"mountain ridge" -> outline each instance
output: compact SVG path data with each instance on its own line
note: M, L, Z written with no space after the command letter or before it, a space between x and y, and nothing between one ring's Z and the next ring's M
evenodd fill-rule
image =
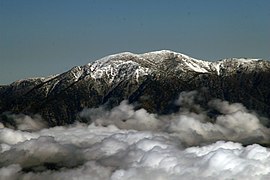
M75 121L79 112L86 107L90 108L105 104L112 107L118 104L124 99L128 99L131 103L138 102L142 107L151 112L166 113L170 111L171 103L181 91L187 91L204 88L208 89L205 94L206 99L214 98L218 98L234 102L240 102L250 108L264 112L270 105L270 97L268 81L267 80L270 76L270 62L258 59L231 58L212 62L208 61L198 60L183 54L167 50L158 51L141 54L137 54L126 52L108 56L82 66L76 66L64 73L47 77L26 79L17 81L5 86L0 86L0 113L7 113L5 112L31 114L41 114L44 119L51 125L69 124ZM244 98L249 98L255 100L249 100Z
M107 63L108 61L118 59L118 60L124 57L129 56L138 57L145 60L145 61L150 59L146 58L143 57L147 57L145 56L150 55L149 57L154 54L163 55L171 55L173 54L178 56L183 57L186 59L194 60L198 62L202 62L208 64L208 65L211 64L212 66L216 66L225 62L230 61L230 62L235 61L240 61L239 64L240 62L245 63L255 61L266 61L267 63L267 60L252 58L242 58L244 57L238 58L228 58L222 59L215 61L211 61L196 59L184 54L176 52L169 50L158 50L160 51L146 52L148 53L139 54L128 52L123 52L111 55L106 56L102 58L81 66L76 66L67 71L65 72L67 72L77 67L85 67L90 66L90 67L97 64L97 62L99 62L98 64ZM45 79L43 80L49 79L57 76L61 74L54 74L56 75L51 75L43 77L37 77L21 79L15 81L11 83L11 84L26 80L30 80L41 79L39 80ZM151 63L158 63L153 61L152 61ZM6 86L4 85L0 85L1 86ZM153 59L156 60L156 59L157 58ZM168 58L168 59L172 60L169 58Z

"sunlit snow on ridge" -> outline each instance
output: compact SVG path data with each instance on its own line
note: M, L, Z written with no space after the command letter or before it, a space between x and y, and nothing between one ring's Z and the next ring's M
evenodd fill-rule
M120 81L124 78L128 78L131 77L138 82L140 78L144 76L151 75L155 70L159 69L163 66L166 61L170 61L175 59L177 62L172 69L173 71L180 72L195 72L204 74L205 73L215 73L220 76L224 70L228 71L232 71L239 67L243 65L245 66L248 65L248 70L254 70L258 66L264 66L263 60L259 59L245 58L233 58L225 59L217 61L211 61L196 59L187 55L169 50L161 50L141 54L137 54L129 52L124 52L107 56L95 61L82 66L77 66L66 72L71 74L74 83L82 78L91 78L95 80L106 79L109 81L106 83L116 83ZM12 84L23 84L27 82L31 82L35 80L39 80L41 82L46 82L59 76L59 79L64 78L63 74L58 74L53 76L25 79L16 81ZM238 65L230 67L224 65L229 61ZM50 90L54 88L58 82L57 80ZM122 71L120 71L124 69L127 71L124 74ZM147 63L147 67L143 65ZM257 63L258 60L261 63ZM130 67L127 70L126 67Z

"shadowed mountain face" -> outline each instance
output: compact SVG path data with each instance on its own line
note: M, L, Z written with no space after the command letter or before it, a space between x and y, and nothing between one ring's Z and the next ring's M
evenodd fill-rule
M174 102L180 92L184 91L199 90L201 95L199 99L202 106L206 105L209 100L216 98L233 102L239 102L245 105L247 108L252 109L266 116L270 117L270 62L256 59L227 59L215 62L210 62L197 60L182 54L164 50L137 55L130 53L123 53L109 56L89 64L72 68L71 70L59 75L52 76L44 78L36 78L17 81L7 86L0 86L0 110L2 122L8 122L8 113L36 114L40 114L51 126L67 124L73 123L78 117L78 113L86 108L98 107L104 103L109 109L119 104L122 100L127 99L132 103L136 103L138 108L142 107L148 111L154 113L165 114L173 112L179 108Z

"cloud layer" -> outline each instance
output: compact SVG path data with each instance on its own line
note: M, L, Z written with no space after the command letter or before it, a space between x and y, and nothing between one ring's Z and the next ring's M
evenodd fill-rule
M142 130L168 133L177 136L181 141L189 146L192 145L198 145L206 143L214 142L218 140L226 140L240 142L245 144L258 143L264 144L269 142L269 129L264 126L261 122L261 119L265 121L265 118L259 116L253 112L246 109L242 104L238 103L229 104L231 103L217 99L215 99L209 102L207 109L202 108L199 104L196 103L196 99L200 98L198 91L193 91L189 92L182 92L176 102L180 107L179 112L164 116L159 116L155 114L150 114L144 109L135 110L134 106L125 101L124 101L118 106L107 112L104 107L83 110L80 114L81 117L97 125L105 126L114 125L121 129L132 129L142 131Z
M66 127L60 127L37 129L11 129L3 126L0 130L0 179L59 179L86 179L103 180L110 179L114 180L163 179L170 180L185 179L270 179L270 149L254 143L266 144L269 140L269 130L260 122L262 118L247 109L242 105L238 103L231 104L225 101L213 100L208 103L208 108L202 108L196 101L197 92L182 92L176 102L180 107L179 112L170 115L162 116L151 114L143 109L135 110L134 106L124 101L118 106L109 111L102 107L94 109L86 109L79 115L89 121L88 125L79 123Z

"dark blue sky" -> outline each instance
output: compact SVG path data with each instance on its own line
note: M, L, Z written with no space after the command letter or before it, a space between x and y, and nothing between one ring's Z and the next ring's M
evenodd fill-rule
M0 84L6 84L18 79L29 77L42 76L63 72L76 65L82 65L107 55L125 51L140 53L156 50L167 49L179 52L201 59L216 60L228 57L253 57L270 59L270 0L264 0L146 0L28 0L0 0Z

